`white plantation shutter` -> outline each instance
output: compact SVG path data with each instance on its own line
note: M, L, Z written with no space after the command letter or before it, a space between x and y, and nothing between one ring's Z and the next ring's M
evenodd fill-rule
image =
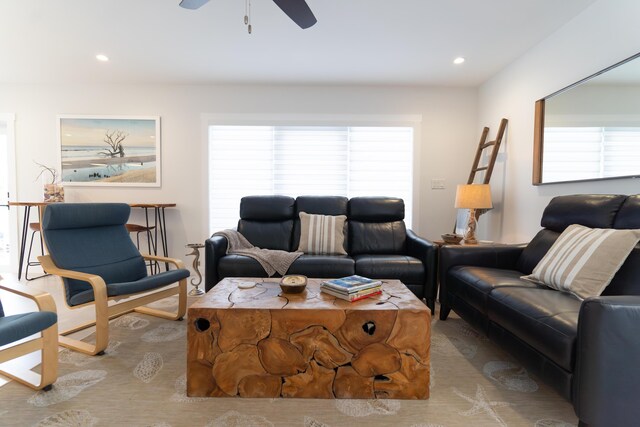
M348 149L348 128L344 127L274 127L274 174L273 193L295 197L301 195L343 195L347 193Z
M413 127L284 126L209 126L209 166L210 232L237 226L240 199L247 195L270 194L288 195L294 197L302 195L381 196L393 196L404 198L407 228L411 226L413 179Z
M412 166L413 156L413 129L405 127L351 127L350 132L350 150L349 171L350 169L348 197L363 196L390 196L402 198L405 202L405 220L408 227L412 222L412 182L413 170Z
M612 127L603 129L604 138L603 159L603 177L634 175L640 174L640 127Z
M556 127L550 128L544 127L544 159L543 182L568 181L599 177L601 173L602 138L600 128L594 127Z
M267 126L216 126L209 129L209 218L210 230L217 231L237 226L240 198L246 195L260 195L272 194L273 160L272 135L272 128Z
M543 181L547 182L602 178L615 176L640 175L640 127L549 127L544 129L544 158Z

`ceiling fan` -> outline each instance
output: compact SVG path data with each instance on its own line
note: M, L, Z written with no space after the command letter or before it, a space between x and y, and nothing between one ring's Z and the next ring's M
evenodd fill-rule
M309 28L315 24L317 20L305 0L273 0L276 5L290 18L303 29ZM208 2L210 0L181 0L179 5L184 8L193 10L199 8ZM245 16L245 24L247 24L247 16Z

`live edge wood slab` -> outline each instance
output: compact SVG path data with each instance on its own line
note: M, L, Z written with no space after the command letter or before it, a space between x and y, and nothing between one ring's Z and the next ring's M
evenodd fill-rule
M384 280L382 295L352 303L320 292L320 279L310 279L306 290L300 294L283 294L276 279L243 278L223 280L188 309L187 396L275 398L354 398L429 399L430 310L398 280ZM254 281L258 284L252 289L238 289L237 281Z

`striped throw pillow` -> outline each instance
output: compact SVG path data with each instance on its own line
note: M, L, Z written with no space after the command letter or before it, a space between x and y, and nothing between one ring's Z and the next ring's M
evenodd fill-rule
M344 226L346 219L346 215L339 215L335 216L308 214L305 212L299 212L301 227L300 241L298 250L308 254L333 254L346 255L344 248Z
M640 230L592 229L578 224L574 224L566 228L534 269L531 275L521 278L543 284L551 288L571 293L582 299L600 295L611 281L628 256L640 239Z

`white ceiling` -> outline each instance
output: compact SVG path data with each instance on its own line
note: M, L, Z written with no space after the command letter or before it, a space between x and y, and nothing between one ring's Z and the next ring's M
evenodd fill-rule
M178 7L179 0L0 0L0 82L210 83L354 84L475 86L481 83L588 7L594 0L307 0L319 22L307 30L300 29L270 0L252 0L253 34L249 35L243 22L245 0L213 0L198 10L192 11ZM112 58L107 64L94 60L97 53L103 53ZM468 60L461 66L453 66L452 59L462 55Z

